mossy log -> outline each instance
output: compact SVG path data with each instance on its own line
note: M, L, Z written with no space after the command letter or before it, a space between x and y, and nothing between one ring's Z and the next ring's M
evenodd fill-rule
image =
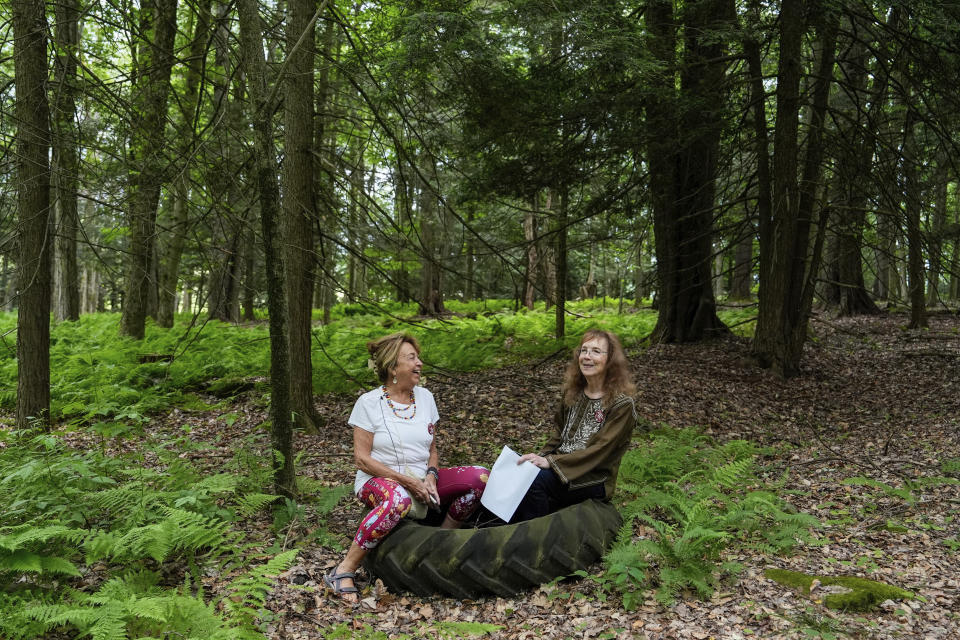
M219 398L228 398L250 390L255 387L255 379L229 377L215 380L208 385L206 391L212 395Z
M819 576L781 569L767 569L763 575L778 583L798 590L805 595L810 595L815 579L822 586L838 586L848 590L841 593L830 593L823 598L823 602L828 608L841 611L854 611L861 612L870 610L886 600L909 600L915 597L912 592L882 582L851 576Z

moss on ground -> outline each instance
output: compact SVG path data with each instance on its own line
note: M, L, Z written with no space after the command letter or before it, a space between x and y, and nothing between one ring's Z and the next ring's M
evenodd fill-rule
M817 576L781 569L767 569L763 575L778 583L798 590L805 595L809 595L815 579L823 586L839 586L850 590L842 593L831 593L823 598L824 604L829 608L842 611L869 611L880 603L889 600L914 599L914 594L910 591L880 582L851 576Z

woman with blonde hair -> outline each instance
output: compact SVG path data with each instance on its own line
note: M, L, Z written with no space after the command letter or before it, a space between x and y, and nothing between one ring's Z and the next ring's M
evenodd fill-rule
M584 333L565 372L560 405L554 417L554 431L540 454L524 454L518 462L529 461L541 469L510 522L518 522L546 515L561 508L590 499L610 499L614 493L620 461L628 446L637 420L633 395L636 391L623 347L615 334L601 329L591 329Z
M326 585L350 603L356 601L355 573L367 552L372 549L405 517L423 518L428 507L446 510L442 528L457 528L477 508L489 473L487 469L477 466L438 468L438 453L435 435L439 415L432 393L419 385L423 363L420 359L420 346L414 337L406 333L394 333L367 344L371 363L382 385L358 397L348 422L353 427L354 453L357 470L354 489L358 498L372 509L361 522L352 544L345 557L324 579Z

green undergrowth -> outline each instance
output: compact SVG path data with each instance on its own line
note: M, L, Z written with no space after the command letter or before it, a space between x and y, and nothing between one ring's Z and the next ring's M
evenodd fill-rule
M885 583L852 576L818 576L781 569L768 569L763 573L766 577L778 583L795 589L805 595L810 595L815 580L823 587L842 587L845 591L837 593L828 592L823 597L823 603L829 608L841 611L864 612L887 600L897 600L912 599L916 596L911 592Z
M142 443L135 452L109 456L95 449L80 451L67 447L57 435L0 431L0 555L0 637L15 640L43 637L51 633L102 640L129 638L264 638L259 625L275 577L293 562L298 550L264 550L264 539L250 540L251 521L279 500L265 490L272 471L264 458L242 450L217 473L203 472L180 455L201 446L185 438L160 444ZM322 497L324 489L312 488Z
M263 322L236 326L215 321L204 322L182 314L170 330L148 323L145 338L141 341L119 337L119 313L84 314L79 321L54 324L51 333L51 410L53 417L91 425L108 435L146 422L151 414L173 407L207 408L194 392L205 392L224 397L253 389L268 394L269 342L267 325ZM374 373L367 368L366 342L393 331L408 330L422 342L426 377L483 369L569 352L585 329L598 326L619 333L627 347L639 345L655 326L656 313L647 309L618 313L617 301L596 299L571 303L564 341L553 340L554 310L513 310L512 301L492 300L464 303L449 301L446 306L455 314L438 319L417 319L415 304L336 305L330 325L315 324L313 332L313 386L316 393L352 390L375 385ZM0 313L0 409L13 410L16 398L15 313ZM734 325L753 314L752 309L721 313L725 321Z
M437 621L428 623L419 623L417 632L412 635L402 633L398 634L394 633L389 634L379 630L365 622L358 624L340 623L319 631L322 639L329 640L411 640L425 638L434 638L447 640L473 638L480 638L492 635L504 627L500 625L478 622Z
M621 510L625 522L614 546L605 557L606 570L600 581L608 589L621 595L625 608L632 609L643 600L644 593L652 589L660 602L671 603L680 593L691 592L708 599L723 578L736 576L741 566L723 559L748 549L766 554L786 553L799 542L817 543L812 531L820 526L816 518L799 512L775 493L776 487L766 486L756 476L757 459L765 452L755 444L739 439L719 445L696 429L673 430L664 427L638 442L622 459L617 491L627 499Z

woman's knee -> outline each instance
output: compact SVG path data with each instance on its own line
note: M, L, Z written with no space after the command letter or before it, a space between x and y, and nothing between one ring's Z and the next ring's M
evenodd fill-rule
M540 469L531 486L531 488L535 488L546 491L552 490L558 483L558 479L555 472L552 469L548 468L546 469Z
M487 468L480 466L461 466L441 469L438 488L441 492L449 497L472 492L479 497L485 488L490 473Z
M487 468L480 466L471 467L472 472L470 485L472 490L478 498L482 495L485 489L490 472Z
M391 493L387 505L388 515L394 517L398 520L407 514L412 505L412 499L406 491L401 487L399 487Z

